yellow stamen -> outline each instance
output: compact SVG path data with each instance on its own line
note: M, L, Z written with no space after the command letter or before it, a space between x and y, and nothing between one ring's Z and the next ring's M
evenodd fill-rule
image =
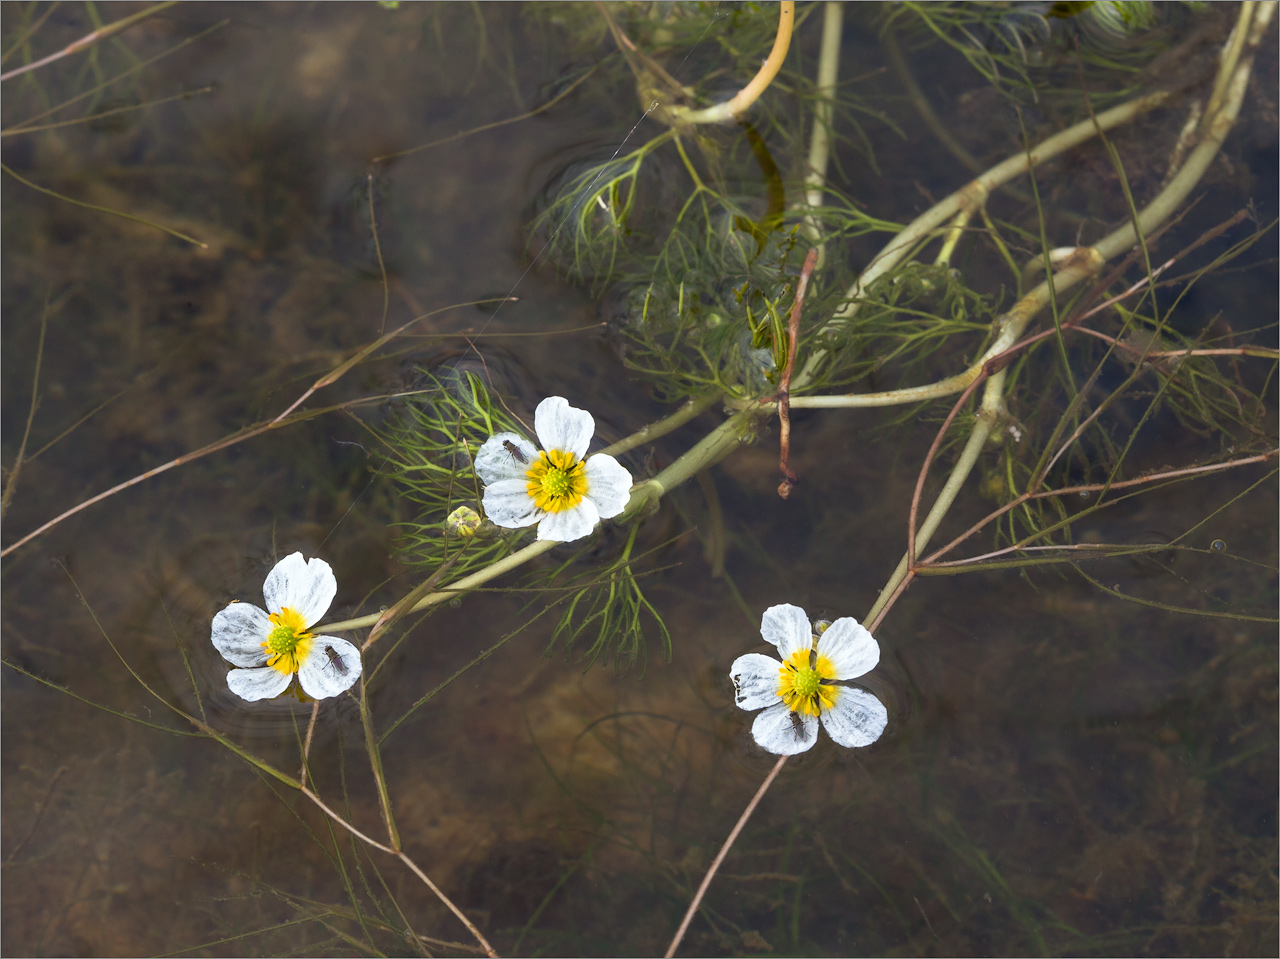
M585 461L579 461L572 452L556 450L540 451L538 460L526 473L528 493L538 508L552 514L574 508L580 503L589 487L585 475Z
M835 676L834 666L827 657L821 655L811 656L811 650L801 650L792 654L781 666L777 694L792 712L817 716L833 707L839 692L840 686L825 684L822 680L832 680Z
M301 614L284 606L279 613L268 616L274 627L262 644L267 656L266 664L284 674L291 675L297 672L301 663L309 655L313 636L307 631L306 624Z

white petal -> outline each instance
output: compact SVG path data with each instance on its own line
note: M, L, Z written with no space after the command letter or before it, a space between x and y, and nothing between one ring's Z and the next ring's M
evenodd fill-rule
M608 518L616 515L624 509L630 498L630 491L633 481L631 474L612 456L605 454L595 454L585 461L585 474L588 485L586 496L592 501L601 517Z
M791 604L781 604L768 608L762 616L761 631L763 639L777 646L784 662L796 651L812 649L812 627L805 611Z
M569 542L588 536L598 523L599 518L597 510L591 500L584 498L575 508L554 513L546 513L539 522L536 539L562 542Z
M818 717L791 713L784 704L779 704L760 713L753 722L752 733L756 741L763 749L778 755L793 755L809 750L816 742L818 730Z
M265 612L249 603L233 603L215 615L212 624L212 642L223 657L234 665L242 667L255 667L265 665L266 653L261 645L273 628Z
M251 702L277 697L287 689L292 679L292 674L281 673L270 666L252 669L232 669L227 675L227 682L231 691L241 698Z
M498 481L486 487L482 501L484 510L488 518L497 525L506 528L518 528L531 525L539 520L543 514L538 510L534 501L527 491L527 483L523 480L508 479Z
M309 656L301 663L298 673L299 682L304 692L314 699L323 699L339 695L353 685L360 676L361 662L359 650L351 643L341 638L316 635ZM337 659L337 663L324 651L331 648Z
M736 689L735 702L740 708L748 710L761 709L781 702L778 692L782 664L777 660L763 654L753 653L738 657L731 666L730 677Z
M494 434L484 443L476 454L474 462L475 471L486 485L506 479L519 479L523 481L527 470L538 458L538 450L532 443L516 434L509 432ZM510 443L516 447L525 459L524 464L503 444Z
M268 575L263 588L268 611L275 613L286 607L300 614L306 626L316 623L324 615L336 594L336 580L329 564L318 557L306 562L300 552L295 552L278 562Z
M843 680L855 678L868 672L877 665L880 655L879 645L866 628L850 617L843 617L835 621L820 637L817 647L818 655L827 657L835 668L835 678Z
M566 450L572 452L579 459L584 458L594 431L594 419L588 412L573 407L562 397L548 397L541 402L535 412L535 431L543 448L547 450Z
M882 734L887 726L888 719L886 707L871 693L856 687L840 687L834 706L821 716L823 726L834 741L845 747L862 747L875 742Z

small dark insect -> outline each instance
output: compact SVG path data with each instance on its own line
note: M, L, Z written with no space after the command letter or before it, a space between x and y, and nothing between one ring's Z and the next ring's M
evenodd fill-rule
M345 675L349 668L338 653L331 647L325 647L324 651L329 660L330 664L337 670L340 675Z
M511 440L503 440L503 446L517 462L524 464L528 462L527 458L519 448Z
M800 716L797 712L793 711L789 713L789 718L791 722L794 735L797 741L802 741L805 737L805 729L804 724Z

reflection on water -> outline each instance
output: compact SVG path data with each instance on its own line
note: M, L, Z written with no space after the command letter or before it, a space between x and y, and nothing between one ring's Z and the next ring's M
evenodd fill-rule
M4 83L7 127L220 23L226 24L87 101L98 112L215 85L215 90L98 122L5 140L4 163L29 180L78 199L161 222L207 243L200 249L141 224L64 203L4 178L4 466L15 463L40 355L39 401L4 531L6 544L84 498L286 408L311 382L384 329L380 256L388 275L387 329L432 309L516 291L519 303L445 311L420 323L416 335L482 330L497 340L398 340L403 353L362 366L321 395L325 405L398 391L443 362L490 377L520 417L553 392L591 410L609 442L665 414L585 294L530 266L519 233L556 170L624 141L637 116L630 91L602 79L541 116L370 169L367 160L532 109L584 69L562 52L572 30L604 29L576 7L182 5L139 23L123 40ZM685 945L686 954L1250 953L1275 948L1275 625L1168 613L1108 596L1072 574L1040 570L919 579L878 632L884 660L865 683L890 709L889 732L871 749L844 752L828 742L789 763L731 855ZM230 697L209 634L210 617L234 598L257 603L265 570L289 551L325 557L339 580L332 618L368 613L404 594L393 526L413 510L378 473L386 458L359 418L378 424L386 407L374 404L281 428L164 473L66 521L5 560L3 630L4 670L4 951L8 954L328 954L405 948L404 926L470 950L468 935L400 864L338 836L314 808L225 749L190 733L142 684L293 776L311 707L288 699L251 707ZM804 481L782 502L772 435L671 496L640 537L664 571L644 581L674 637L674 659L622 677L543 655L557 615L537 621L414 711L414 704L541 609L519 594L475 593L426 617L386 650L368 698L380 730L407 716L381 744L403 846L505 953L652 954L663 948L718 846L771 765L733 703L727 664L759 646L760 612L785 601L826 616L864 615L901 553L913 486L937 425L873 412L796 411L792 463ZM1077 531L1080 542L1166 542L1224 503L1194 539L1264 566L1159 554L1099 567L1108 589L1172 606L1197 605L1197 594L1261 612L1275 607L1275 486L1246 491L1258 473L1156 492ZM842 146L840 188L902 222L962 180L950 158L934 156L918 117L901 114L908 138L868 124L880 166ZM315 787L373 836L384 837L357 707L325 703L310 751ZM1275 130L1250 106L1207 190L1218 214L1252 202L1261 224L1275 216ZM1233 312L1243 330L1275 317L1274 275L1256 267L1197 285L1204 310ZM662 468L720 421L715 411L624 460L638 478ZM92 30L87 10L59 7L35 36L36 57ZM1209 455L1173 427L1140 452L1152 467ZM845 28L849 77L883 63L869 22ZM986 89L957 57L919 65L933 91L950 81ZM709 576L710 501L723 512L726 580ZM4 51L46 10L4 6ZM1094 216L1101 200L1062 185L1052 201ZM956 533L988 509L976 496L958 506ZM1226 217L1193 212L1182 245ZM811 68L818 33L802 25L803 62ZM1275 55L1266 56L1257 82L1274 89ZM1106 167L1101 151L1080 162L1085 177ZM1003 157L1014 142L980 143L969 144ZM622 550L620 534L605 532L601 552ZM381 244L370 243L370 193ZM1263 424L1274 436L1274 389Z

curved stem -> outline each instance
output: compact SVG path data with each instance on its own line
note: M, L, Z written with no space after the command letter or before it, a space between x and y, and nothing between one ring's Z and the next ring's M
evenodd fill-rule
M31 189L79 207L111 215L155 229L205 250L209 248L207 243L156 221L122 211L76 199L39 185L23 177L1 162L0 170Z
M731 99L702 110L691 110L681 107L672 107L669 112L674 122L688 124L714 123L737 119L756 101L776 76L787 54L793 30L795 9L794 0L781 0L779 24L772 51L753 79Z

